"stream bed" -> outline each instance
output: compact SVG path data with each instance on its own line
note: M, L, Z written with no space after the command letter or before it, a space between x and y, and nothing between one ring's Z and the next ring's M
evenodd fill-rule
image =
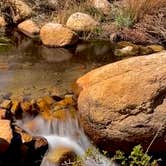
M38 42L24 37L19 35L17 36L9 42L10 48L7 44L5 50L5 45L0 47L0 97L9 96L15 98L17 98L21 96L35 98L52 93L57 93L57 95L60 95L71 92L71 87L75 80L87 72L93 69L108 63L118 60L113 54L113 45L109 42L105 41L101 41L81 42L76 47L70 48L49 48L45 47Z

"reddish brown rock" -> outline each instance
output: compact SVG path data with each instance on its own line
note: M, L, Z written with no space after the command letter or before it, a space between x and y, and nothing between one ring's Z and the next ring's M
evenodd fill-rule
M64 25L53 23L49 23L45 24L41 29L40 32L40 37L44 45L54 47L62 47L67 45L71 45L75 44L78 40L78 37L76 33L65 27L62 26Z
M12 130L10 125L10 121L8 120L0 120L0 138L6 139L5 140L9 143L10 143L12 138Z
M84 76L77 80L77 89L80 93L78 100L78 105L80 116L80 120L86 132L90 137L99 147L109 151L114 151L118 149L129 151L134 145L141 144L146 150L157 133L157 136L149 150L152 151L161 152L166 151L166 142L165 138L166 132L166 63L166 51L162 52L146 56L137 57L124 60L111 64L106 65L88 73Z
M32 141L33 137L25 131L19 127L16 126L15 128L15 132L19 134L20 134L22 143L27 143Z
M20 103L22 111L25 112L30 112L28 113L32 112L32 105L30 101L23 101Z
M0 119L5 119L6 115L6 110L5 109L1 109L0 107Z
M19 112L20 106L20 102L17 100L12 100L12 106L10 110L13 115L15 115Z
M23 22L18 25L18 29L24 34L31 38L34 38L38 36L40 31L39 27L31 20L27 20Z
M43 137L37 136L32 139L35 141L34 146L35 150L42 148L46 148L44 147L48 148L48 143L46 139Z
M42 99L38 99L36 103L37 106L39 110L39 112L43 117L45 119L51 119L52 118L51 113L51 107L47 102L47 101L41 98Z
M55 101L51 96L44 96L43 99L48 105L52 105Z
M12 105L12 101L10 100L5 99L5 101L4 99L0 105L1 108L6 109L10 109Z

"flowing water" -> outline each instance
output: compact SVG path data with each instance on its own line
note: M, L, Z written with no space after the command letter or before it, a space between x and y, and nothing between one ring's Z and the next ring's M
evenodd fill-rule
M67 119L64 121L56 119L52 120L45 120L40 116L35 117L37 118L32 119L26 118L20 121L18 121L18 125L31 134L31 135L36 136L41 136L46 138L48 142L49 146L48 152L47 152L42 161L41 166L57 166L59 165L49 160L48 157L54 151L60 147L66 147L71 149L78 155L76 156L82 157L82 161L84 165L85 166L113 166L113 164L92 145L87 137L84 133L83 129L80 126L77 118L72 116L68 113L67 114ZM26 127L29 126L26 124L30 121L33 122L33 123L35 127L31 128ZM90 148L90 155L86 155L86 153ZM66 163L66 165L70 164L72 163Z

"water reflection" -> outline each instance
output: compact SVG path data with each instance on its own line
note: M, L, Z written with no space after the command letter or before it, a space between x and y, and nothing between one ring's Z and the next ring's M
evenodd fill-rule
M42 57L47 61L45 62L53 63L57 62L61 62L71 59L72 55L73 56L69 51L69 50L62 48L48 48L43 46L41 50L41 53Z
M76 79L90 70L100 66L104 64L112 62L118 60L113 56L113 52L114 46L109 42L87 42L78 44L76 48L69 49L61 48L49 48L42 46L40 42L31 40L27 38L21 37L16 33L12 43L12 47L9 47L6 51L0 52L0 95L5 93L12 92L14 96L21 95L32 95L32 97L37 97L41 95L47 94L51 89L57 88L60 94L61 93L71 92L71 85ZM11 44L11 42L6 42L7 44Z

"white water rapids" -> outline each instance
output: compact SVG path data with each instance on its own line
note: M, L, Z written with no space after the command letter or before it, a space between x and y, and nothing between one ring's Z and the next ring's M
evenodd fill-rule
M83 165L86 166L115 166L112 162L103 155L97 151L95 147L93 146L92 145L87 137L84 133L83 129L80 126L78 122L77 118L72 118L70 114L68 114L68 116L67 120L62 121L57 119L51 120L45 120L40 116L38 116L33 119L28 118L24 118L23 120L18 122L18 125L31 134L31 135L36 136L42 136L46 138L48 142L49 146L48 150L43 159L41 163L41 166L59 166L56 164L51 162L47 159L47 155L57 148L60 147L66 147L71 149L80 157L84 156L83 161ZM28 128L26 124L30 121L34 123L33 128ZM86 156L85 154L86 152L89 148L92 149L91 155L90 156Z

